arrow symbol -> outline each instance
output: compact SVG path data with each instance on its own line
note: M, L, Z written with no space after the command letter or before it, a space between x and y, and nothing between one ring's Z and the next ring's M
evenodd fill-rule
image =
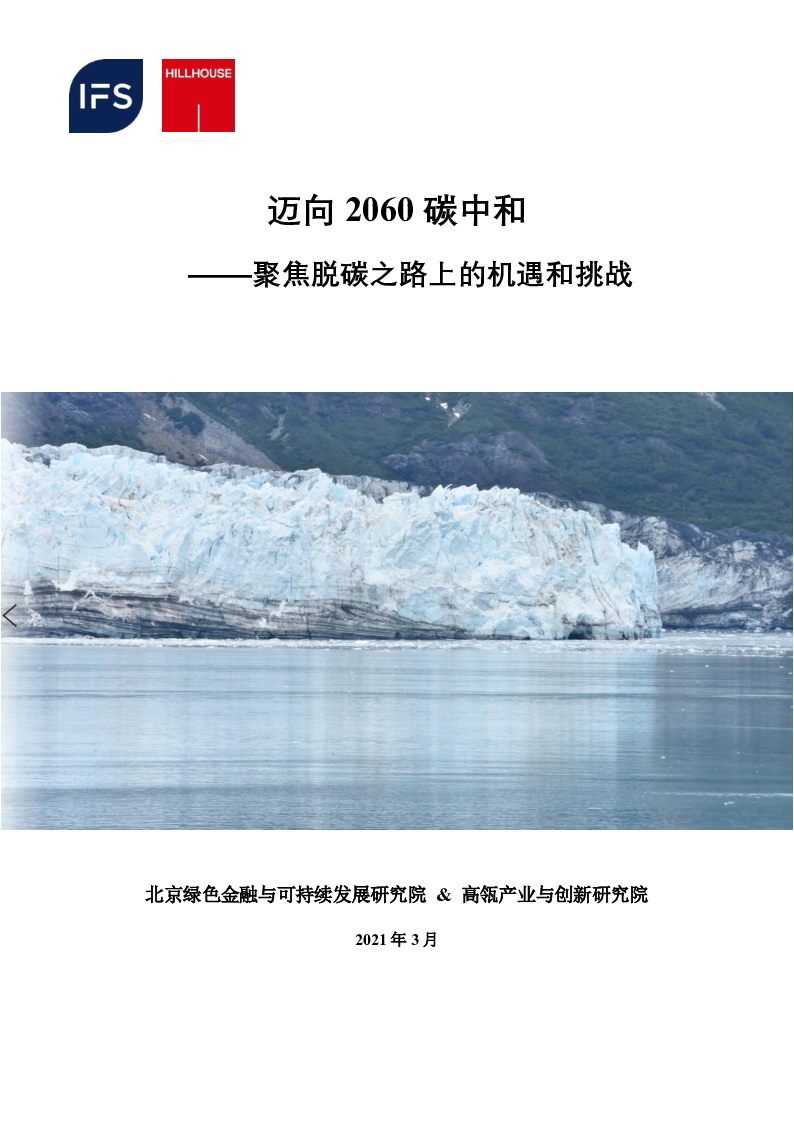
M7 610L2 615L4 619L15 627L17 627L16 623L10 619L9 615L18 605L14 604Z

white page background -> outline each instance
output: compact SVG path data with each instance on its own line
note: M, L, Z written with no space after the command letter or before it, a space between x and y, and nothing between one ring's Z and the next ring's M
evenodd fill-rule
M48 3L10 12L5 79L5 390L120 390L781 390L791 385L788 170L790 10L776 3L168 4ZM784 1120L790 1113L786 1084L791 832L13 832L2 832L4 1116L27 1123L55 1120L420 1120ZM248 281L187 281L187 273L251 272L254 260L587 260L623 258L632 264L632 289L255 290ZM433 887L523 882L648 885L650 905L615 909L434 904L410 908L145 906L148 884L414 883ZM237 59L235 134L163 134L160 130L160 59L189 56ZM145 59L144 109L128 130L106 136L67 134L67 88L79 67L103 56ZM421 212L426 194L526 196L525 225L431 228ZM334 227L268 227L270 194L335 199ZM411 196L417 210L411 223L344 223L348 196ZM354 947L356 931L438 931L437 949Z

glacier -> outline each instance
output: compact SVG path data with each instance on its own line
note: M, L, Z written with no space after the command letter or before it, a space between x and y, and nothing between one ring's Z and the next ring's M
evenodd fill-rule
M450 487L422 494L405 485L352 477L332 477L316 469L290 473L228 464L197 468L174 464L163 457L119 446L89 449L75 444L30 449L2 441L4 598L16 600L17 635L169 638L628 639L661 635L654 553L641 543L635 549L622 542L618 525L601 523L585 511L554 508L515 489Z
M637 516L587 501L569 503L554 496L538 493L535 498L552 507L572 506L585 511L600 522L619 524L622 541L632 546L642 543L653 552L657 567L659 612L665 629L747 632L788 631L792 630L792 539L771 531L756 533L737 528L708 530L695 525L653 515Z

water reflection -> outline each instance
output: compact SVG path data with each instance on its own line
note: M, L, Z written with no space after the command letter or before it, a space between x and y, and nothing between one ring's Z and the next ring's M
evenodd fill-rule
M3 827L10 828L233 829L430 829L789 828L791 824L791 647L760 658L745 654L732 658L669 645L614 644L565 646L544 644L294 645L255 646L26 645L4 651L3 762Z

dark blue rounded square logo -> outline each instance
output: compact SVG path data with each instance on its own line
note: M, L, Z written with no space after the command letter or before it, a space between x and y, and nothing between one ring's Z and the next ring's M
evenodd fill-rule
M69 133L106 133L117 132L125 128L135 120L141 110L143 93L143 60L117 59L104 59L91 62L78 71L71 83L69 94Z

